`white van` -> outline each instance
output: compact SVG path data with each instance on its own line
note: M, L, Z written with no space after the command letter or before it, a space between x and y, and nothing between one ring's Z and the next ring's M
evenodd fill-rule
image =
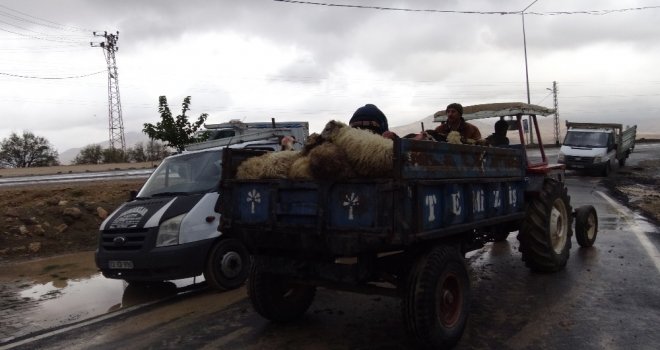
M130 283L170 280L193 277L203 274L208 284L217 289L231 289L239 287L247 276L250 262L249 253L241 241L218 231L219 214L215 212L214 207L219 196L218 188L222 167L222 154L225 147L280 151L280 138L276 136L265 139L187 152L168 157L158 166L134 198L123 204L104 220L100 227L99 243L95 256L96 264L106 278L122 279ZM296 130L296 148L300 148L308 133L307 123L302 123ZM283 129L278 129L281 136Z

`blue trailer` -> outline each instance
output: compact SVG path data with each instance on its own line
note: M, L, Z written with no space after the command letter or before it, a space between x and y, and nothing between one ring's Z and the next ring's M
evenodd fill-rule
M465 253L480 248L487 242L504 240L510 232L517 231L523 260L533 271L554 272L566 266L571 244L573 216L579 217L578 234L586 238L585 245L593 244L597 228L597 218L593 207L583 207L573 213L564 182L564 165L548 163L537 131L541 157L537 161L527 156L522 126L523 115L528 115L536 125L536 114L548 115L550 110L537 106L522 104L497 104L465 107L465 117L478 110L480 116L507 118L511 129L520 136L520 144L502 147L494 147L401 139L395 140L393 148L393 170L390 177L374 179L363 178L340 181L310 181L281 179L239 180L235 178L236 167L255 153L243 150L228 150L224 155L220 196L216 208L221 214L221 230L240 237L255 257L248 281L248 291L255 310L267 319L278 322L290 321L301 316L311 304L317 286L401 297L404 319L409 334L423 347L449 347L459 340L466 323L469 309L469 281L464 260Z

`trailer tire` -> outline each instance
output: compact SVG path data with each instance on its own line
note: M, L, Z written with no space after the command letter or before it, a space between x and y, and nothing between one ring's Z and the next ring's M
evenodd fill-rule
M257 257L252 264L247 284L248 288L248 295L255 310L263 317L273 322L280 323L290 322L300 318L305 313L312 303L316 293L316 287L291 283L286 278L270 273L264 271L264 260Z
M211 248L204 271L204 277L208 284L213 288L219 290L231 290L240 287L245 281L249 273L249 269L251 260L248 250L240 240L233 238L221 239Z
M511 232L505 231L497 231L499 232L495 232L492 237L494 242L502 242L506 241L510 233Z
M550 179L545 179L542 189L538 196L527 201L526 206L526 216L521 225L518 236L520 243L519 249L522 254L522 259L527 267L536 272L555 272L566 266L571 246L572 226L572 219L570 201L566 188L563 183Z
M407 333L423 348L451 348L459 341L466 325L469 312L469 279L464 260L458 249L451 246L437 246L417 259L410 271L406 279L404 294L402 301L402 314Z
M590 205L585 205L576 209L575 222L575 233L578 244L582 247L592 247L595 241L598 231L598 219L596 211L594 207Z

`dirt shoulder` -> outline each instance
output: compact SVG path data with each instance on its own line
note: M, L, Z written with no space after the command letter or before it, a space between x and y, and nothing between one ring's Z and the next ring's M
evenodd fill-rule
M99 226L108 214L129 198L129 191L139 189L146 180L141 178L133 180L97 181L0 187L0 264L4 262L46 257L60 254L96 249Z
M660 225L660 159L641 160L637 166L621 168L609 178L603 179L602 183L617 200L638 211L656 225Z

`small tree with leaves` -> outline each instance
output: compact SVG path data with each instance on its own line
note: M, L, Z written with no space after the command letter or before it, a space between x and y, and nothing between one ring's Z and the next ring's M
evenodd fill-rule
M100 145L96 144L91 144L93 145L88 145L83 148L73 160L73 164L79 165L82 164L98 164L102 163L103 157L103 150Z
M154 125L150 123L145 123L143 130L151 139L156 139L165 142L167 146L174 148L180 152L184 150L185 145L205 140L204 136L199 137L195 136L195 132L203 125L208 116L206 113L201 114L196 122L190 123L186 114L189 110L191 96L187 96L184 100L182 106L182 113L174 118L170 110L165 96L159 96L159 112L162 120Z
M59 165L58 157L58 153L51 145L48 140L43 137L34 135L31 131L24 131L20 136L14 132L0 143L0 164L9 167L13 167L17 168Z
M128 157L127 156L122 149L114 148L107 148L102 151L102 162L105 163L123 163L128 161Z

